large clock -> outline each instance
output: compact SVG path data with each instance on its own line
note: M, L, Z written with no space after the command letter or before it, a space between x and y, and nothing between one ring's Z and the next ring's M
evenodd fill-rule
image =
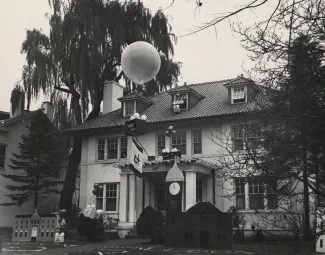
M176 182L174 182L170 184L169 188L169 192L173 195L177 195L180 191L180 185Z

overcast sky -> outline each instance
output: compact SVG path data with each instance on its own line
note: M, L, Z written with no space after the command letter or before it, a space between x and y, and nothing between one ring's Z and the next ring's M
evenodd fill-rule
M228 21L217 25L216 30L212 28L191 36L179 38L176 46L174 59L183 63L179 85L182 85L185 81L189 84L231 78L233 78L242 73L242 64L247 69L253 65L249 60L245 51L240 44L240 38L230 30ZM49 28L48 21L44 14L52 12L48 4L48 0L1 0L0 5L0 30L2 37L0 41L0 80L1 84L0 105L0 110L5 111L10 111L10 93L15 83L21 79L22 67L25 61L25 55L20 54L21 44L25 38L27 29L41 29L48 34ZM249 0L200 0L203 4L200 8L196 10L195 0L175 0L173 5L165 11L169 18L171 24L176 35L183 35L193 30L197 26L209 21L219 13L232 11ZM266 5L255 12L248 11L238 16L234 21L238 20L247 26L272 12L270 5ZM160 7L164 9L169 6L172 0L143 0L145 6L149 8L154 12ZM36 109L45 98L41 98L33 103L31 109Z

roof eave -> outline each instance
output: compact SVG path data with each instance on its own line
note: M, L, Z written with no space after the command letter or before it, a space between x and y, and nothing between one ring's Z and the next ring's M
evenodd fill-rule
M234 113L219 115L205 116L193 118L184 119L160 121L152 122L148 122L149 125L154 125L164 123L173 123L178 122L195 120L206 119L211 119L229 117L240 115L243 115L252 113L255 111L249 111L245 112ZM88 134L91 132L98 132L109 129L120 128L124 127L124 123L123 125L111 126L107 127L91 128L75 130L65 130L61 133L68 135L73 136L72 134L79 134L75 136L82 136L86 133Z

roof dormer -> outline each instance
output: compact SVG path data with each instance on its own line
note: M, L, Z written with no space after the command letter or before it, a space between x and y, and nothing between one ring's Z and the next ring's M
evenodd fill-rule
M124 96L117 99L123 104L121 105L122 113L123 117L129 117L133 115L134 113L138 113L140 114L148 108L152 103L149 99L136 92Z
M180 111L185 111L193 107L204 97L198 93L193 89L186 85L178 87L177 87L173 89L168 92L171 96L172 98L172 104L171 106L174 112L177 113L182 112Z
M228 101L232 104L239 104L246 103L252 101L255 97L257 90L257 88L254 82L250 79L243 77L243 75L239 75L236 79L228 80L224 85L228 90Z

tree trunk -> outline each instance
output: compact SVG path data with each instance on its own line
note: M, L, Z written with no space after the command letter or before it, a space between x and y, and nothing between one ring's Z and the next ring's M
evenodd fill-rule
M306 240L309 236L310 232L310 226L309 207L309 185L307 163L307 158L306 151L304 151L303 160L304 161L303 164L304 164L303 169L303 180L304 204L304 236Z
M75 185L77 173L80 165L81 158L82 138L78 137L73 137L73 143L72 150L69 156L67 169L63 186L61 193L60 202L60 209L65 209L69 215L72 208L72 200L75 189ZM76 124L79 125L82 123L82 116L80 102L79 103L80 96L72 96L71 104L74 112Z
M72 203L73 195L75 191L75 187L76 179L81 159L82 142L82 138L78 137L73 137L73 145L72 150L69 156L68 165L65 178L63 187L61 192L60 203L60 209L66 209L69 216L72 207ZM100 110L100 106L103 96L101 90L101 96L97 97L98 99L94 102L94 106L87 118L87 120L91 120L99 116ZM81 113L81 109L78 96L72 100L73 107L75 114L76 124L79 125L82 123Z
M37 209L38 203L38 187L39 177L39 173L37 173L35 179L35 183L34 198L34 210Z

